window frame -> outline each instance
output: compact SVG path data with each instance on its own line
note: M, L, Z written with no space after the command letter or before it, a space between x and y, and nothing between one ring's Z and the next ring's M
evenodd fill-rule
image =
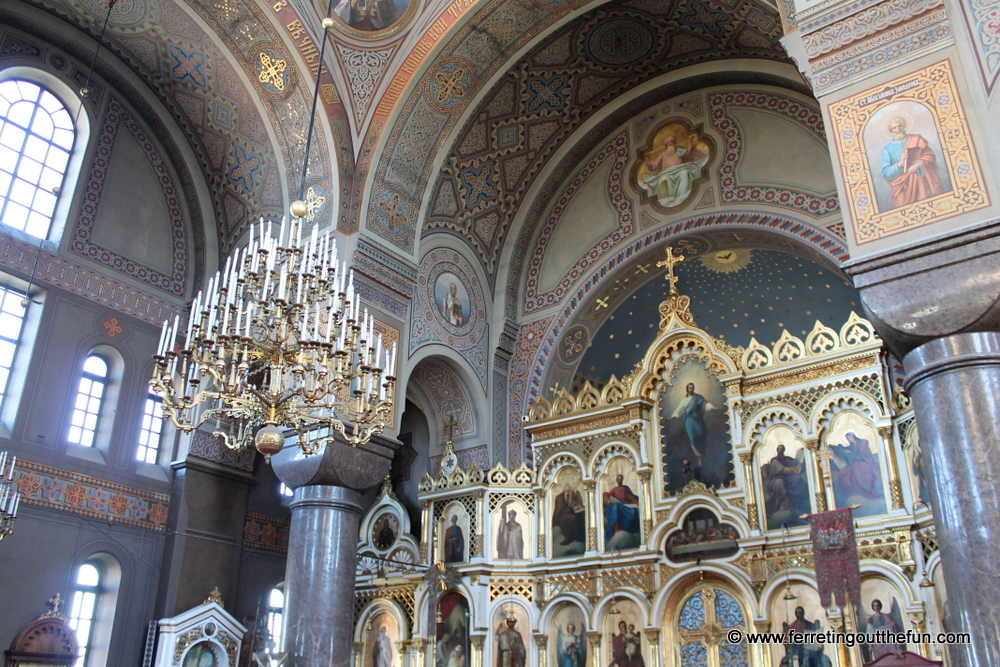
M133 453L133 458L137 465L157 465L162 455L162 448L167 420L162 413L162 397L154 392L152 387L148 387L145 399L142 403L142 410L139 421L139 432ZM159 419L159 428L156 432L146 428L146 420ZM159 406L160 412L159 416L146 412L151 401ZM152 437L156 437L156 447L150 447L148 442ZM152 461L148 460L150 451L153 451ZM142 442L145 435L147 439L147 445ZM142 450L146 450L143 456L139 455Z
M70 445L92 448L96 447L98 434L105 411L112 371L112 365L109 359L101 354L93 351L85 357L78 376L77 388L71 408L69 426L65 438ZM91 385L100 384L102 392L97 397L91 392L87 394L89 399L98 401L96 412L90 412L89 403L86 409L81 410L77 405L83 392L82 387L85 380L90 381ZM103 377L99 377L91 371L86 368L91 359L97 359L105 365L106 370ZM78 426L73 424L73 420L78 412L84 412L84 421ZM94 424L93 429L86 428L86 417L92 414L94 415ZM80 429L80 440L74 441L71 435L74 429ZM90 442L84 443L85 435L90 432Z
M86 667L88 655L93 642L95 621L97 613L97 607L101 592L102 574L100 564L90 560L88 560L76 568L76 573L73 584L73 593L70 599L68 624L76 635L78 646L78 657L73 667ZM96 584L81 584L80 581L85 567L93 569L96 574ZM92 596L89 612L86 616L79 615L88 595ZM82 620L88 624L86 637L80 636L79 627Z
M80 570L84 565L90 565L97 570L99 577L97 586L92 589L96 594L94 607L91 619L90 634L83 661L74 663L74 667L107 667L111 662L112 635L114 631L117 612L117 604L124 575L121 563L117 557L107 551L100 551L78 561L76 565L71 571L72 575L69 584L67 616L71 615L75 595L78 589L77 583Z
M41 237L44 241L43 247L53 252L57 251L69 220L81 179L86 155L89 151L93 123L92 110L87 108L77 90L54 73L30 65L17 63L15 58L7 67L0 67L0 82L11 80L22 80L36 85L48 91L64 106L73 121L75 135L60 189L46 236L40 237L4 224L0 220L0 229L13 236L37 245Z
M284 583L272 587L268 590L264 605L266 626L269 645L262 648L265 652L271 654L280 653L283 649L283 627L285 598ZM271 604L275 593L281 594L282 604L280 608Z

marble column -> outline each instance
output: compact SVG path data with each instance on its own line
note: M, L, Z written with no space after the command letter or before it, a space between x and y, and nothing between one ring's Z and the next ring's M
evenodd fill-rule
M932 471L928 480L948 597L948 631L971 633L972 644L949 646L953 664L960 667L983 667L1000 665L1000 608L997 604L1000 594L1000 421L1000 332L973 332L942 337L918 347L905 356L906 389L911 395L919 428L925 467Z
M288 655L286 667L349 667L351 660L354 610L357 542L362 511L362 493L378 485L388 472L397 443L383 439L355 448L340 440L328 446L316 454L307 456L292 444L272 458L272 465L280 480L294 490L285 583L285 605L283 619L284 650Z

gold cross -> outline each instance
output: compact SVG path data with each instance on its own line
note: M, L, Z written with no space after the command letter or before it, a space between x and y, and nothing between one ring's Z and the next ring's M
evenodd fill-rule
M258 77L259 82L264 83L270 83L281 92L284 88L284 79L283 74L287 67L286 61L279 59L274 59L265 53L259 53L259 59L262 67Z
M665 259L656 263L656 267L667 267L667 273L666 279L670 282L670 295L677 295L678 291L676 285L679 279L674 273L674 267L686 258L682 255L674 255L672 247L668 246L665 252Z
M387 216L387 225L390 232L395 232L398 227L405 225L408 221L407 217L400 208L401 204L399 195L397 194L387 201L383 201L379 203L380 208Z
M309 187L305 201L307 208L306 221L311 222L315 219L316 215L325 202L325 197L317 193L313 187Z
M608 308L608 302L610 297L605 297L605 298L597 300L597 305L595 310L599 310L601 308Z
M58 614L60 607L64 602L59 593L56 593L54 597L47 601L52 606L52 610L53 614Z
M444 425L449 432L448 440L449 444L452 441L455 427L458 426L458 422L455 420L454 415L449 415L449 422Z
M436 80L441 87L438 93L438 103L444 102L451 97L463 97L465 93L464 87L461 84L464 74L464 68L458 68L449 74L440 72L436 73Z
M650 264L648 263L644 265L640 263L640 264L637 265L637 270L636 268L635 274L637 274L641 272L647 275Z
M556 382L553 386L548 389L553 393L554 397L558 392L560 387L559 386L559 382Z

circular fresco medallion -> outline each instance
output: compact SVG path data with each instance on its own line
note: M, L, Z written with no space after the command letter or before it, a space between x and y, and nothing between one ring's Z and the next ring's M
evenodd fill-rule
M333 0L332 9L330 13L340 31L354 37L368 40L379 39L395 34L405 27L418 9L419 0ZM327 0L318 0L317 7L323 16L327 14Z

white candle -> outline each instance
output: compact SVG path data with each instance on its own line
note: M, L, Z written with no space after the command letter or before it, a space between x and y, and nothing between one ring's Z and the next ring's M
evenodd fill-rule
M179 327L179 315L175 315L175 317L172 329L169 349L174 351L175 347L177 331Z
M164 351L164 346L168 325L168 321L164 320L161 330L159 339L157 345L156 354L161 357Z

